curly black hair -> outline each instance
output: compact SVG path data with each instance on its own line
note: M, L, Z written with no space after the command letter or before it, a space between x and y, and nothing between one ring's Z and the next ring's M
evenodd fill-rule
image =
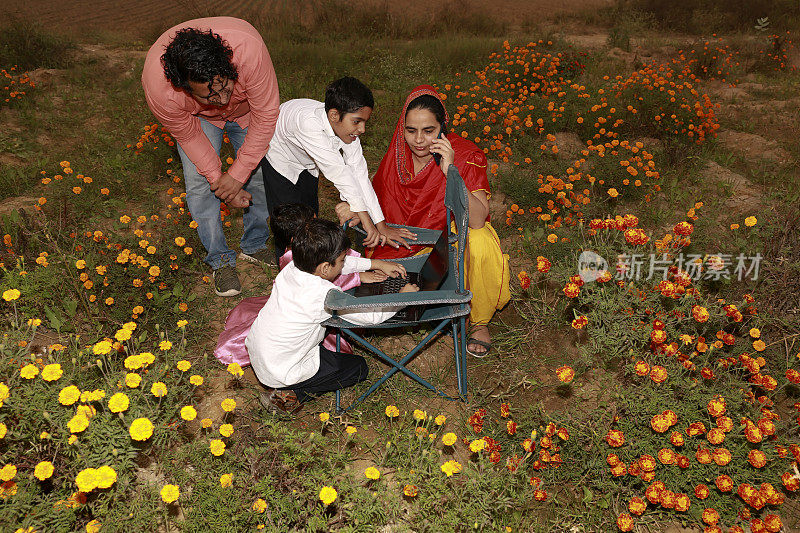
M216 76L234 81L238 79L238 73L236 67L231 62L233 51L229 45L221 37L210 30L204 31L192 28L185 28L178 31L161 57L161 61L166 77L175 88L191 92L189 81L209 84L209 89Z

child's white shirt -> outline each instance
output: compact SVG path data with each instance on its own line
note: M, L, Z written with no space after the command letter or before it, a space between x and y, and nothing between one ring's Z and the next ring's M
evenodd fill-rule
M373 222L378 223L385 219L377 197L369 177L367 164L358 138L349 144L342 141L333 131L324 108L324 103L310 99L293 99L281 104L279 116L266 158L278 173L296 184L300 173L307 169L313 176L318 176L320 170L336 187L340 194L341 199L348 202L353 212L367 211Z
M253 370L261 383L272 388L287 387L313 377L319 369L319 345L325 336L325 328L320 324L333 316L325 307L324 302L329 290L342 290L330 281L298 269L292 260L276 277L269 299L256 318L245 341ZM357 311L342 313L349 322L361 325L370 325L380 323L392 317L401 308L393 307L375 311ZM347 256L342 274L367 271L372 262L365 258Z

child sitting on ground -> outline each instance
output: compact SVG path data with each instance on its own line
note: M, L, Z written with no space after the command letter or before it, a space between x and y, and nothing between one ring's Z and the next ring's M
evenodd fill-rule
M271 390L265 398L273 408L287 412L294 412L313 395L348 387L366 379L368 370L365 360L357 355L331 351L321 345L324 335L323 322L332 317L324 304L328 291L341 289L331 282L341 274L363 271L371 268L379 270L386 276L407 275L405 270L400 264L346 256L351 243L343 229L334 222L320 219L312 219L304 224L295 235L292 244L293 260L276 276L271 296L256 318L245 341L253 369L260 382ZM373 325L391 318L399 309L395 307L374 311L356 311L339 314L349 322L362 325ZM416 285L406 284L400 292L413 292L419 290Z
M251 363L245 344L245 340L256 317L267 301L269 296L246 297L228 312L224 330L220 333L214 355L223 364L236 363L243 367ZM274 208L270 216L269 224L273 235L290 244L298 229L315 217L313 210L304 204L282 204ZM342 274L332 282L344 291L358 286L362 283L379 282L388 277L380 271ZM283 250L278 262L279 268L283 269L292 259L291 246ZM334 332L325 336L324 346L332 351L336 350L336 336ZM352 354L352 348L346 339L340 338L339 351ZM359 253L351 249L347 254L356 257L360 257Z

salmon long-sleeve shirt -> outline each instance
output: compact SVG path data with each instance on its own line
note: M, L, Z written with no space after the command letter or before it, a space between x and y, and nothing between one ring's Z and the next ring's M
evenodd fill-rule
M238 151L234 162L227 171L234 179L242 183L246 182L267 151L274 132L279 110L279 94L276 76L266 45L257 30L245 21L230 17L212 17L187 21L171 28L159 37L150 49L146 57L142 75L142 84L148 106L156 117L168 130L203 176L213 183L222 176L220 158L202 131L199 116L222 129L226 121L234 121L247 130L244 143ZM219 35L233 50L232 62L239 72L230 100L225 107L199 104L188 92L175 88L167 79L160 59L169 43L173 40L177 31L184 28L210 30Z

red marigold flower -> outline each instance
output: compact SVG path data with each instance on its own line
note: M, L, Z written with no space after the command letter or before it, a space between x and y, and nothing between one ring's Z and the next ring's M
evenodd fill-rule
M646 501L639 497L635 496L630 500L628 508L631 514L638 516L641 516L646 509L647 505Z
M764 517L763 521L766 528L770 533L776 533L782 530L782 522L779 516L774 514L769 514Z
M781 477L781 480L786 490L790 492L796 492L800 487L800 479L793 474L789 472L784 472Z
M662 366L658 365L654 365L651 369L650 376L651 380L657 383L662 383L667 379L668 375L666 368Z
M627 471L625 463L621 462L617 464L612 466L610 470L613 476L615 477L619 477L625 475Z
M748 461L753 467L758 468L763 468L766 464L766 455L762 451L758 450L750 450L748 454Z
M500 416L503 418L508 418L510 415L510 404L503 402L505 403L501 403L500 408Z
M542 256L537 256L537 270L542 273L546 273L550 270L551 266L550 261L546 258Z
M622 431L616 429L612 429L608 431L605 439L609 446L614 447L618 447L622 446L625 442L624 435Z
M711 416L716 418L721 416L725 413L726 409L726 403L723 397L719 396L708 401L707 407L708 411Z
M678 235L685 237L691 235L694 229L693 225L688 222L684 221L680 222L673 227L673 232Z
M588 323L588 319L589 318L584 315L580 315L573 320L571 324L574 329L581 329L587 325Z
M653 343L658 344L663 344L667 339L667 333L663 330L659 330L653 329L651 333L650 337Z
M613 453L609 453L606 460L608 465L612 467L617 465L621 463L621 461L617 455Z
M719 475L715 480L715 484L721 492L730 492L733 488L734 485L731 477L727 475Z
M565 365L560 367L556 370L556 374L559 380L565 383L570 383L574 379L575 373L574 369Z
M620 531L627 532L632 531L634 524L633 518L630 514L626 513L621 513L617 519L617 526Z
M645 454L641 456L639 460L639 464L642 470L647 472L654 471L657 465L656 460L653 456Z
M730 463L732 459L732 455L730 451L725 448L718 448L713 451L712 456L715 463L719 466L725 466Z
M674 510L681 512L687 512L691 504L691 501L687 494L680 493L675 495L675 503Z
M639 376L647 376L650 371L650 365L646 362L641 360L636 362L634 369L635 373Z
M511 420L508 420L506 426L508 435L515 435L517 431L517 423Z
M520 271L517 276L519 280L521 288L523 289L527 289L530 287L531 281L530 277L528 275L525 271Z
M547 499L548 495L546 491L541 489L538 489L534 491L534 499L538 501L544 501Z
M707 321L710 316L708 312L704 307L698 305L694 305L692 309L692 315L695 320L702 323Z
M675 412L671 410L666 410L662 412L662 414L670 425L671 426L675 425L677 422L678 418Z
M711 508L707 508L703 510L702 516L702 520L707 524L711 525L715 525L719 521L720 517L719 513L715 509Z
M721 429L717 428L713 428L708 431L706 437L708 442L714 445L718 445L722 443L725 439L725 433Z
M733 427L733 423L730 417L726 416L722 416L717 419L717 427L726 432L731 431Z
M652 417L650 425L653 430L658 433L664 433L671 427L666 417L662 414L657 414Z
M571 283L567 283L563 291L566 296L570 298L574 298L578 296L580 289L576 284L569 282Z
M657 455L660 462L665 465L671 465L676 463L676 456L675 452L671 449L667 448L663 448L659 450Z
M653 483L649 485L645 492L645 496L650 503L656 504L660 503L661 499L661 494L666 488L663 482L659 481Z
M708 487L704 484L699 484L694 488L694 493L697 498L701 500L706 499L710 494Z
M686 431L687 435L691 436L695 436L700 435L706 432L705 425L701 422L694 422L689 425Z
M751 520L750 525L749 523L751 533L767 533L767 530L762 520L757 518Z
M690 467L690 461L688 457L684 455L678 455L677 458L677 464L680 468L685 469Z
M713 456L711 450L704 448L698 448L696 454L696 458L699 463L704 464L710 464L713 460Z
M561 440L566 441L569 439L569 434L567 429L565 428L559 428L556 433Z
M773 421L769 419L763 418L756 423L759 429L763 435L770 436L775 433L775 426Z
M745 429L745 435L747 439L750 443L759 443L763 440L763 436L760 430L756 425L749 421Z
M786 374L786 379L791 382L796 384L800 384L800 372L794 369L787 369Z
M684 439L683 435L679 432L676 431L671 434L670 439L671 444L676 447L681 447L684 443Z

